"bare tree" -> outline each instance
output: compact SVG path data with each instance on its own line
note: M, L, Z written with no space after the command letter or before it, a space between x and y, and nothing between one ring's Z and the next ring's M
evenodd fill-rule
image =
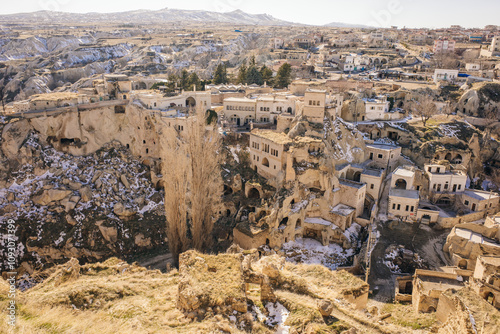
M217 218L221 203L221 197L223 189L223 184L220 167L222 151L222 145L221 138L216 123L207 125L208 118L199 109L197 115L188 120L189 124L187 133L188 137L188 152L191 171L190 174L190 215L192 226L193 245L195 249L202 251L211 247L211 235L214 223Z
M441 52L443 53L438 53L434 55L433 60L434 66L437 68L452 69L456 69L459 67L460 63L458 57L455 53L445 52Z
M421 118L424 127L426 126L426 122L434 115L438 114L439 112L438 108L437 108L434 100L431 96L427 95L420 95L422 96L417 96L414 100L410 101L409 105L408 110L412 112L413 115Z
M188 160L185 148L179 140L176 132L173 128L169 128L161 138L162 152L162 172L165 190L165 206L167 225L166 229L167 233L169 248L173 256L175 264L177 265L179 254L190 248L190 241L188 238L187 213L188 209L187 199L188 185Z
M192 247L200 251L205 251L211 247L213 225L218 218L223 190L223 184L220 167L222 148L221 140L216 126L207 124L207 116L200 110L198 113L187 118L182 134L173 128L168 128L162 142L163 177L165 188L165 206L167 222L167 234L171 251L177 264L179 254Z

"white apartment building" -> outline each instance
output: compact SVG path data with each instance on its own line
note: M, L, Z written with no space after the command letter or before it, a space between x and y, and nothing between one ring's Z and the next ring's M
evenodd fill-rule
M439 53L454 52L455 50L455 41L453 40L443 39L439 39L434 41L434 44L433 51L435 54Z
M440 81L449 81L451 82L455 81L458 77L459 70L443 69L435 69L435 71L433 77L433 81L436 83Z

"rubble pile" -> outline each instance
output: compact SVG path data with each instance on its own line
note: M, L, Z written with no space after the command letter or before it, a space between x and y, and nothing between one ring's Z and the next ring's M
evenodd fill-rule
M164 219L163 191L154 188L149 178L149 168L133 159L129 152L117 142L109 143L92 155L77 157L59 152L49 146L42 146L36 134L30 134L20 150L22 164L6 173L0 181L0 215L7 219L13 219L17 225L18 252L17 263L29 272L33 270L34 263L57 262L73 257L97 260L109 255L126 254L132 250L149 249L164 243ZM2 223L0 230L4 236L6 225ZM0 263L0 271L4 271L4 263ZM5 244L5 237L0 242Z
M407 249L401 245L393 245L386 249L384 264L394 273L408 273L413 274L415 271L415 269L428 269L428 266L425 262L419 255L419 254Z

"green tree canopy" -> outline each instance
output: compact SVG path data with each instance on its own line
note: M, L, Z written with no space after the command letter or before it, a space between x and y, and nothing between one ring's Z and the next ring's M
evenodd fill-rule
M193 73L191 73L188 79L189 86L188 84L188 90L193 90L193 88L196 88L196 90L201 90L202 88L201 82L199 77L198 76L194 71Z
M247 84L251 85L252 84L262 85L263 83L262 75L261 74L258 69L254 66L251 66L248 70L247 72L246 79Z
M273 71L268 67L265 65L263 65L260 71L262 78L263 81L268 83L269 84L273 83L272 82Z
M237 79L237 83L239 84L243 84L247 82L247 68L245 62L240 66Z
M180 81L180 88L184 90L188 90L189 88L189 83L190 85L189 78L189 72L185 69L184 68L181 72Z
M275 87L279 88L283 88L288 87L288 86L291 82L291 65L288 63L284 63L279 69L277 73L277 75L275 79Z
M217 85L220 84L224 84L228 83L227 69L226 66L221 63L217 66L217 67L214 74L213 83Z

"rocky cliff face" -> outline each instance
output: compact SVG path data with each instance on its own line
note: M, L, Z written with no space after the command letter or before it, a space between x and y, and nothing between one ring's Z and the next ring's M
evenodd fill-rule
M3 219L0 225L1 245L2 251L7 238L6 221L13 218L17 227L15 236L18 252L15 263L30 274L35 267L42 267L46 264L63 262L72 257L80 258L91 262L115 255L123 257L149 250L156 247L166 247L163 190L157 190L151 180L151 169L132 158L131 152L117 142L110 142L92 154L77 157L59 152L42 141L36 131L29 127L26 120L1 126L3 131L0 178L0 215ZM5 270L5 256L1 253L0 272Z

